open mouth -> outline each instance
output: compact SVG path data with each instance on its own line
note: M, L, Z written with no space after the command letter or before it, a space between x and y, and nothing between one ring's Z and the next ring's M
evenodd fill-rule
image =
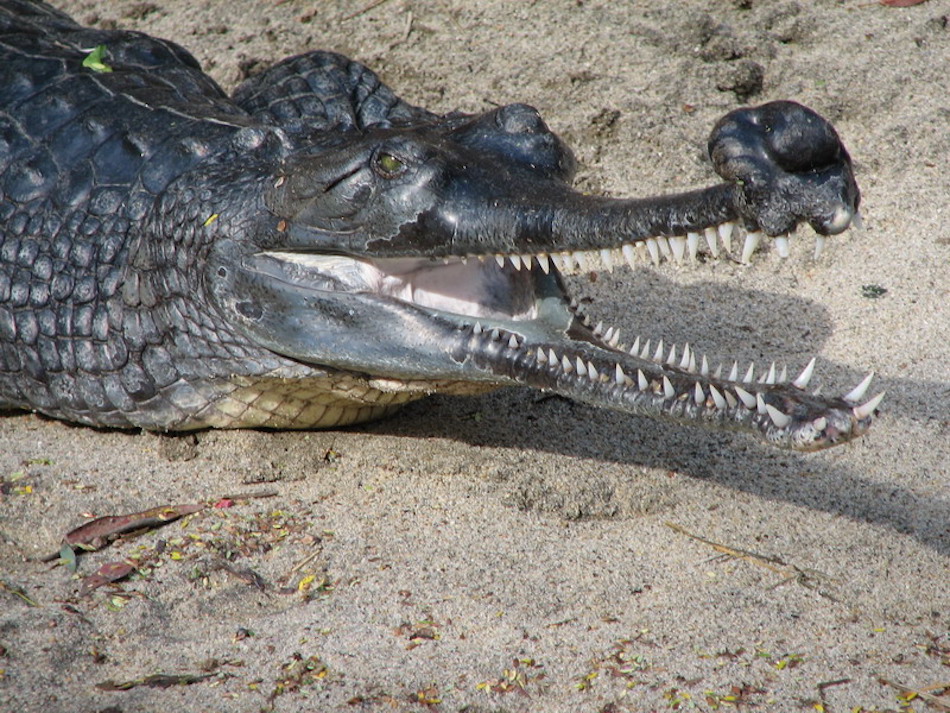
M697 260L701 251L714 257L730 251L733 228L727 224L683 237L656 237L603 250L433 258L360 256L296 251L267 251L256 254L245 267L264 291L236 289L232 291L272 301L246 323L264 346L297 360L392 379L464 380L503 384L525 384L593 404L646 415L755 431L776 445L812 451L860 435L869 426L883 393L862 404L870 378L842 397L830 399L806 392L815 360L793 381L773 363L766 371L708 366L706 357L690 349L635 339L631 346L620 343L619 332L594 327L573 307L561 284L560 274L609 269L626 263L633 267L648 262ZM748 261L762 236L751 233L739 242L742 262ZM788 254L787 238L774 241L780 258Z
M428 310L475 319L511 321L525 321L537 318L538 312L534 280L531 270L516 269L512 264L503 262L500 266L494 258L361 258L344 255L291 252L264 252L259 257L278 261L285 277L316 291L362 293L423 307Z

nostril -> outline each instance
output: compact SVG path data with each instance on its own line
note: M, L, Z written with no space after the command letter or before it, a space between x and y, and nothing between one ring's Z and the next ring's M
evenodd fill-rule
M839 205L832 216L824 223L823 227L826 234L834 235L842 232L849 227L854 216L854 212L844 205Z

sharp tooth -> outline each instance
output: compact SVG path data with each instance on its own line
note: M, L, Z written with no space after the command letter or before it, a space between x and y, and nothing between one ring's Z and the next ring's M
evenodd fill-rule
M691 351L690 356L689 364L687 370L692 373L696 373L697 367L695 357L695 353Z
M812 377L817 358L812 358L808 364L797 378L792 383L795 387L802 389L806 388Z
M550 270L550 263L548 255L543 253L536 255L535 257L540 267L545 274L549 274Z
M733 388L739 398L743 403L747 409L752 409L756 407L756 400L754 396L740 387L735 385Z
M519 343L515 335L513 333L509 340L508 344L509 348L514 349L518 349Z
M600 377L599 373L592 362L588 361L587 364L587 371L589 378L593 381L598 381Z
M730 371L728 379L730 381L738 381L738 364L736 360L734 363Z
M655 266L660 265L660 253L658 244L656 238L648 238L645 242L651 259Z
M827 418L823 417L819 417L812 422L812 426L819 431L823 431L827 426Z
M679 364L679 368L684 370L688 369L689 365L690 355L691 357L690 349L688 343L685 343L683 349L683 354L681 360Z
M574 368L572 364L565 354L562 358L562 368L565 373L569 373L573 372Z
M862 406L858 406L853 409L854 416L859 420L872 416L884 397L886 392L881 392Z
M482 325L478 322L476 322L473 328L473 334L478 335L482 333L483 331Z
M674 366L676 362L676 345L671 345L671 346L666 362L669 365Z
M494 257L499 267L504 268L505 264L505 256L500 254L496 254Z
M664 392L664 397L667 399L672 399L676 396L676 392L673 386L668 377L664 375L662 380Z
M500 338L500 333L498 329L493 329L490 334L490 337L492 341L498 341Z
M511 263L515 268L515 269L520 271L522 266L521 259L520 255L515 254L511 254L507 257Z
M586 367L584 363L580 357L576 357L576 370L579 375L583 376L587 375L587 371Z
M719 252L717 238L717 230L713 227L709 227L704 229L704 237L711 254L714 258L718 258Z
M549 348L548 353L548 362L551 364L558 364L558 358L556 354L553 349Z
M757 393L755 397L756 401L757 412L762 415L764 415L767 413L766 404L761 394Z
M640 358L645 360L649 359L651 341L647 339L639 355Z
M730 408L734 409L737 407L738 403L735 396L732 395L728 390L724 390L723 394L729 407Z
M636 250L633 244L627 243L621 247L623 257L629 267L634 268L636 261Z
M704 404L706 399L705 394L702 388L697 381L694 388L694 400L697 406L700 406Z
M593 333L597 336L601 336L601 335L603 331L603 322L599 321L595 327L594 326Z
M581 272L588 272L593 271L589 261L589 254L585 251L575 251L573 254L573 258L577 263Z
M700 374L703 376L709 376L709 366L707 358L705 354L702 357L700 369Z
M731 222L726 222L718 226L717 229L719 236L727 252L732 252L732 239L735 223Z
M615 383L619 385L623 385L625 383L626 377L619 363L615 365Z
M649 382L645 376L642 370L638 369L637 373L638 387L641 392L647 391L649 387Z
M790 253L790 247L788 235L781 235L775 237L774 241L777 252L780 258L788 258Z
M820 235L816 235L814 258L817 261L820 257L824 249L826 240L824 236Z
M584 252L588 262L589 270L593 271L606 269L604 265L603 265L599 251L592 250Z
M713 374L714 378L719 379L721 379L723 367L723 364L720 362L715 370Z
M521 260L522 264L525 269L530 271L532 267L533 255L529 254L521 254Z
M759 231L749 231L747 234L740 259L742 263L749 263L753 253L760 243L763 234Z
M612 346L616 348L619 343L620 333L619 329L616 329L612 337L606 341Z
M537 362L541 364L547 363L547 357L543 349L539 349L536 355Z
M786 427L791 421L791 417L785 414L776 408L769 404L766 404L766 409L768 414L774 425L780 428Z
M842 397L844 400L852 404L858 403L864 396L871 382L875 372L871 371L852 391Z
M769 370L766 376L765 375L764 383L771 385L776 383L776 369L775 362L772 362Z
M631 355L637 356L639 351L640 345L640 336L638 335L629 351Z
M717 408L721 410L726 408L727 402L723 396L714 385L710 385L709 387L712 398Z
M688 253L691 260L695 262L697 258L700 240L700 236L699 233L692 232L688 232L686 240L687 242Z
M754 362L751 362L749 367L743 379L743 383L752 383L754 376Z
M783 364L782 370L778 377L778 383L785 384L788 380L787 368L787 364Z
M673 236L668 239L670 246L673 258L677 264L681 264L685 255L686 247L686 240L680 236Z
M653 361L657 363L662 363L663 357L664 345L662 339L658 343L657 348L655 352L653 357Z
M613 257L611 249L601 249L599 253L601 261L604 267L608 272L612 272L614 265Z
M662 255L669 260L672 258L672 251L668 239L664 236L657 236L656 241L659 249Z

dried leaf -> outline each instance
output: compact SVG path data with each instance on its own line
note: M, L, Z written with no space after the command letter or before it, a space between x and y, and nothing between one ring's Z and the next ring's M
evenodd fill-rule
M100 549L119 536L133 531L157 528L184 516L204 509L206 505L196 504L161 506L141 512L117 516L108 516L97 518L78 527L66 534L64 541L75 548L87 550L96 550Z
M908 7L921 4L927 0L880 0L881 5L893 7Z
M136 570L136 565L127 560L125 561L116 561L107 563L101 566L95 573L84 578L80 591L80 595L83 596L88 593L97 588L122 579L128 576Z

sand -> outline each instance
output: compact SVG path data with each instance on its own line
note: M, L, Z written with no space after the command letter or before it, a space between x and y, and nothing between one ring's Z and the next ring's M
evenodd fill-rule
M810 229L800 229L788 261L766 249L748 267L731 262L608 273L569 280L591 314L633 334L693 345L716 358L784 362L799 370L814 354L826 392L848 390L872 368L887 396L875 428L856 442L811 456L776 451L750 438L655 423L514 389L473 398L431 398L369 427L314 433L210 432L180 437L92 430L24 414L0 416L0 710L27 711L590 711L716 710L825 711L945 710L921 697L901 698L901 686L938 696L950 682L950 176L950 2L933 0L903 10L855 0L814 2L435 2L81 2L58 2L81 21L140 30L181 42L225 88L281 56L320 47L341 51L368 64L408 100L438 111L481 111L509 101L531 103L574 148L582 165L578 183L584 190L630 197L693 188L715 181L705 157L705 137L718 117L741 104L789 97L809 105L834 122L855 159L866 229L837 236L816 263ZM58 549L64 534L90 517L135 512L169 503L227 504L80 557L78 576L39 558ZM80 596L81 577L138 552L147 573ZM104 690L96 684L138 681L155 674L205 676L190 685ZM239 492L272 496L219 502Z

